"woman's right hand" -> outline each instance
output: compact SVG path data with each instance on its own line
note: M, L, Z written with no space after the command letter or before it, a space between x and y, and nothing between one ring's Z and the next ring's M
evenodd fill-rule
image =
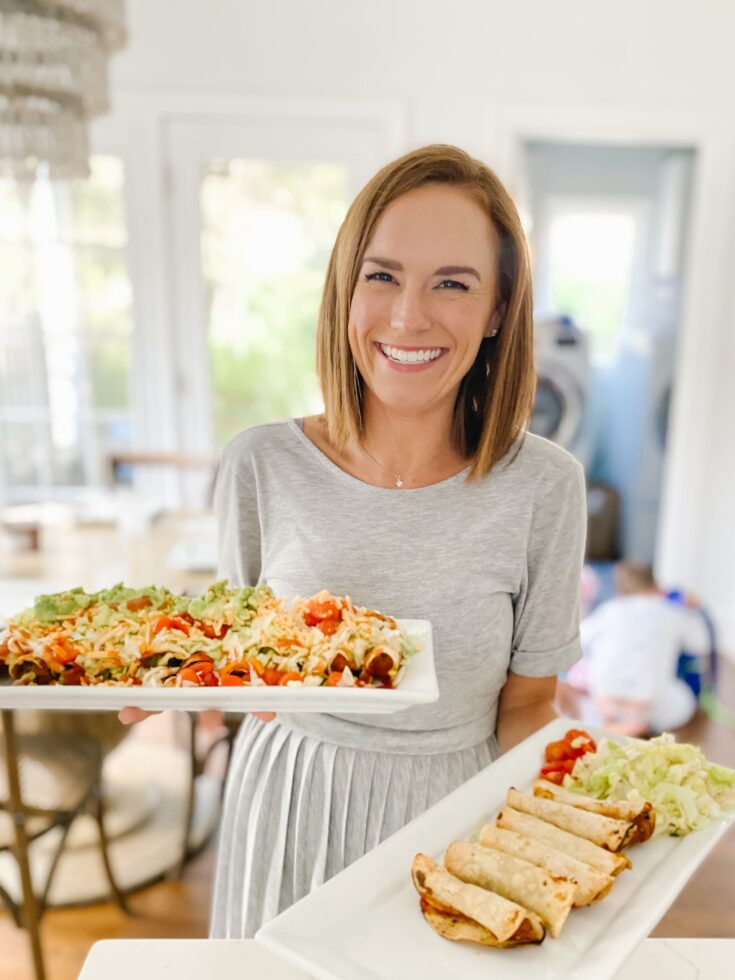
M120 710L118 714L119 721L126 726L140 722L153 715L160 713L155 711L148 711L135 707L127 707Z
M121 723L125 725L130 725L140 722L153 715L160 713L155 711L148 711L134 707L127 707L119 710L118 717ZM276 717L276 712L253 712L251 713L264 722L270 722Z

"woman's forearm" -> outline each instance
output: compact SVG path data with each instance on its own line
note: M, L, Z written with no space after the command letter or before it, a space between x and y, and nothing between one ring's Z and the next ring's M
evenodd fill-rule
M499 711L496 728L496 733L501 755L558 716L558 714L550 700L535 703L525 706Z

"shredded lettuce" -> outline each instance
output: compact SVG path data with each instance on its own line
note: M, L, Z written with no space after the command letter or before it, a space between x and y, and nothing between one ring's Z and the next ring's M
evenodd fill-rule
M636 740L623 744L604 739L599 742L597 751L578 759L572 774L564 778L565 789L598 798L636 802L646 800L652 803L656 812L656 833L680 836L701 828L712 820L724 817L735 812L735 771L707 761L700 749L690 744L676 742L673 735L665 733L647 742Z

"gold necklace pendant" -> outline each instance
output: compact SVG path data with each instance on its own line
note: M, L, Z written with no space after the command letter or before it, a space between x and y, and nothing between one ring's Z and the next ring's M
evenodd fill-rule
M403 482L398 474L397 476L396 474L395 481L395 485L397 488L401 488L403 486Z

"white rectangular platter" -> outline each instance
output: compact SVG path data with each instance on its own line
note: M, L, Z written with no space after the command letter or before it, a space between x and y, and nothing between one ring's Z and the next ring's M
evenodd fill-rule
M388 714L413 705L437 701L439 694L434 662L431 623L426 620L396 620L406 631L420 638L423 649L409 658L405 674L395 689L335 687L287 687L265 686L241 687L186 687L22 685L0 684L0 708L15 709L62 709L68 711L117 711L123 707L137 707L152 711L217 709L230 712L272 711L295 712L326 712L336 714Z
M483 819L492 820L504 802L507 788L529 789L538 773L546 743L562 737L576 723L564 718L556 719L514 748L341 873L261 928L255 939L320 980L404 980L409 977L433 980L450 978L508 980L605 980L614 976L622 963L664 914L693 872L729 826L723 820L682 838L658 837L627 849L633 866L619 875L610 893L598 904L572 910L558 939L548 936L540 945L495 949L449 941L436 934L424 920L410 874L411 862L418 851L440 860L451 841L468 837ZM605 733L588 729L597 739Z

